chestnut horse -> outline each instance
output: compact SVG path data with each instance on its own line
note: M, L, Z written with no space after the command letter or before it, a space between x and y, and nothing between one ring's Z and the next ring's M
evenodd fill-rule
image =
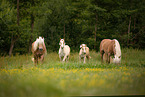
M105 39L103 40L102 40L100 44L100 49L101 61L103 64L103 55L107 56L106 57L106 62L109 63L110 63L110 57L113 56L114 58L113 59L113 63L116 63L117 64L121 62L121 50L119 42L115 39L111 40L109 39Z
M40 37L36 39L36 41L32 43L32 49L31 49L34 56L34 58L32 58L32 61L36 63L34 64L38 64L38 60L40 60L42 62L44 59L44 55L48 53L47 52L44 41L44 38L43 38L39 36Z

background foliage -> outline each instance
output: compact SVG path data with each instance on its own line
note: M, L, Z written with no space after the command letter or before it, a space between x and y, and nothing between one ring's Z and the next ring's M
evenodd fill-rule
M21 54L30 53L31 43L39 36L44 36L47 50L54 51L58 51L59 46L58 43L60 38L65 38L66 42L71 48L72 51L76 50L77 52L79 49L79 45L83 43L87 44L91 48L89 49L94 49L98 51L100 43L102 39L107 38L114 39L114 38L118 39L122 47L136 48L143 49L145 48L145 17L144 8L145 10L145 0L23 0L0 0L0 47L0 51L1 55L8 55L10 51L11 46L14 45L13 54ZM18 10L17 5L18 1L19 1L19 26L16 20L18 20L17 13Z

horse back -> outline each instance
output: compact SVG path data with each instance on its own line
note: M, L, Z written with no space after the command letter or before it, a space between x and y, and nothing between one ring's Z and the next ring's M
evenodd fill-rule
M105 49L107 49L107 45L108 46L110 41L112 40L108 39L103 39L100 44L100 52Z
M113 53L114 51L114 49L115 45L114 47L115 41L114 40L106 39L105 39L101 41L100 46L100 52L103 51L106 53Z
M65 53L69 54L70 52L70 47L67 45L65 45L64 50Z

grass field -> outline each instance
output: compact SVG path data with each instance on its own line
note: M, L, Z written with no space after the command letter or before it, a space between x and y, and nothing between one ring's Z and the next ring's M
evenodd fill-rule
M145 95L145 50L129 49L122 49L122 62L120 65L110 64L101 64L100 57L100 53L93 51L90 52L91 60L85 64L79 62L79 58L78 53L71 53L69 62L64 63L59 61L58 52L52 52L47 54L43 64L40 63L39 65L35 67L31 60L32 55L20 55L12 56L11 58L7 57L0 57L0 97L48 97L53 96L51 97L64 96L84 96L97 95L95 96L102 95Z

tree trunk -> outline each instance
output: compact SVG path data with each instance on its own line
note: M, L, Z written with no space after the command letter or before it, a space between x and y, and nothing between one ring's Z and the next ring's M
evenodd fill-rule
M95 41L94 46L94 50L96 48L96 44L95 46L96 42L96 38L97 26L98 17L96 13L96 20L95 27L94 40Z
M19 27L19 0L17 0L17 24Z
M65 38L65 22L64 24L64 40Z
M11 57L14 45L14 39L13 41L12 39L10 48L9 53L9 57Z
M136 16L134 19L134 31L136 27Z
M131 16L130 16L128 28L128 38L127 43L127 47L129 47L129 39L130 35L129 37L130 33L130 29L131 21Z
M17 36L17 38L15 37L14 39L13 34L12 32L11 43L9 53L9 57L11 57L14 46L15 43L18 38ZM19 0L17 0L17 24L19 27Z
M34 16L32 12L31 17L31 34L29 42L29 53L31 53L32 42L33 38L32 33L33 35L34 23Z
M11 42L9 53L9 57L11 57L14 46L15 42L16 42L17 38L13 38L13 34L12 33Z

